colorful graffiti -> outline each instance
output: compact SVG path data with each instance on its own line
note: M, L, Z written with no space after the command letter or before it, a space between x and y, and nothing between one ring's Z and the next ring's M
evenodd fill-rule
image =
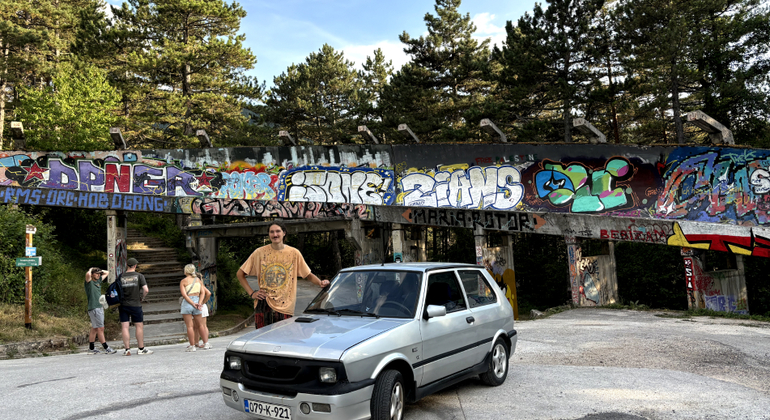
M761 225L767 225L770 208L770 171L770 151L753 149L677 148L668 156L665 189L658 195L655 217L666 219L681 219L719 223Z
M507 261L503 255L502 248L489 248L481 249L477 247L477 255L481 254L482 261L481 262L496 282L505 293L506 298L514 310L514 318L518 319L517 291L515 272L512 261Z
M407 206L432 207L448 207L470 209L483 209L510 210L515 208L520 202L524 194L524 187L521 183L521 176L518 169L509 165L484 167L468 167L468 165L441 166L437 171L419 171L414 168L409 170L400 180L400 191L397 204Z
M393 202L394 190L393 171L379 168L330 168L314 166L293 169L282 172L278 186L279 191L278 200L282 201L303 202L307 201L341 203L380 205L388 205Z
M370 208L366 205L360 204L334 203L298 202L279 201L275 200L267 201L235 200L227 200L204 198L179 200L186 202L182 205L188 209L187 213L198 214L249 217L313 218L343 217L350 218L356 218L369 221L372 217Z
M698 255L684 257L685 271L687 283L688 303L690 309L708 309L723 312L731 312L743 314L749 314L746 293L745 277L742 268L716 271L705 271L702 258Z
M727 225L716 226L711 224L687 224L675 222L673 226L673 233L668 237L667 244L673 246L701 249L764 257L770 257L770 233L767 229L754 227L748 229L735 227Z

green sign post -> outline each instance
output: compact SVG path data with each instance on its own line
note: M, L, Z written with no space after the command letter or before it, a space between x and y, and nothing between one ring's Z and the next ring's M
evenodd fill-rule
M42 257L29 257L25 258L16 258L16 266L19 267L36 267L41 265L42 263Z

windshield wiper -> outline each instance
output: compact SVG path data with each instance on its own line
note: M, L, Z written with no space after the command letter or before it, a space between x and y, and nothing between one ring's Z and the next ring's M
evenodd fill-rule
M363 316L380 318L378 317L380 316L371 312L363 312L358 310L348 309L341 309L340 308L339 313L343 313Z
M322 313L340 316L339 312L333 309L332 309L313 308L315 309L307 309L303 312L310 313Z

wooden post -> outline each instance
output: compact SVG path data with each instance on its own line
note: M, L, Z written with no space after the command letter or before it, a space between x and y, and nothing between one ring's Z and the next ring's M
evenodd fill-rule
M32 328L31 302L32 294L32 267L28 266L29 267L25 267L26 278L25 287L25 328L30 329ZM30 233L30 229L27 229L26 238L26 247L33 247L33 233Z

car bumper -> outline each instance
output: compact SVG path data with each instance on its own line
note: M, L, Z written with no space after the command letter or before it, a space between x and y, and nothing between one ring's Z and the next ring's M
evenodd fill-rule
M245 412L243 400L245 399L290 407L292 419L300 419L353 420L370 418L370 402L374 385L370 385L358 390L338 395L323 395L300 393L293 397L269 393L248 389L239 383L219 378L224 401L226 405L241 412ZM300 405L304 402L309 403L312 408L312 403L330 404L331 412L317 412L311 410L309 414L305 414L300 411ZM268 419L271 417L252 415L256 418ZM230 395L225 392L225 388L231 390ZM237 402L233 393L237 393Z

